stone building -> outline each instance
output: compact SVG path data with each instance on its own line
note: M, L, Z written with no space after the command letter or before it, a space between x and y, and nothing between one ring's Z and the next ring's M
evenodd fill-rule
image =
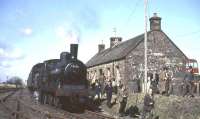
M106 49L104 44L100 44L98 47L99 50L97 54L90 59L86 64L88 68L88 78L90 79L94 78L94 71L95 73L95 78L98 78L103 72L107 78L111 76L111 79L116 78L129 86L130 82L138 78L142 83L144 78L144 34L142 34L130 39L123 42L121 37L110 37L110 47ZM150 23L150 31L147 32L147 43L148 51L147 49L148 67L148 72L151 73L155 72L159 73L161 69L165 66L170 67L173 71L177 66L181 66L185 64L187 58L186 56L161 29L161 18L154 12L154 16L149 19Z

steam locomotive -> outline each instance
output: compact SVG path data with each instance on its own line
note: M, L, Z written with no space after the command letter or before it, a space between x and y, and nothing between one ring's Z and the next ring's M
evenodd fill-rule
M32 91L38 91L39 93L39 99L40 103L44 104L48 104L69 109L81 109L80 106L84 107L84 105L87 99L88 95L88 82L86 77L87 71L86 67L84 63L77 59L78 44L71 44L70 47L70 53L68 52L62 52L60 55L60 59L55 59L47 60L42 63L39 63L33 66L28 78L27 83L28 88Z

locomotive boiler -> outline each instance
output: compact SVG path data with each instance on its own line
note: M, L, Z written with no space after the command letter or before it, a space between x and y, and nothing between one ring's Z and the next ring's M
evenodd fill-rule
M48 104L69 109L71 110L78 109L83 109L79 107L83 107L86 102L88 95L88 83L86 77L87 70L85 64L79 60L77 58L78 48L78 44L71 44L70 47L70 53L68 52L62 52L60 55L60 59L55 59L47 60L42 63L36 64L32 69L27 82L28 82L28 87L35 90L39 92L39 101L43 104Z

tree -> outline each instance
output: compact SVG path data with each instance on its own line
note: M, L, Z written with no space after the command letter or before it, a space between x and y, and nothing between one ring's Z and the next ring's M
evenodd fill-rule
M11 78L7 80L7 84L15 84L17 88L21 86L23 86L23 82L21 78L16 76L12 77Z

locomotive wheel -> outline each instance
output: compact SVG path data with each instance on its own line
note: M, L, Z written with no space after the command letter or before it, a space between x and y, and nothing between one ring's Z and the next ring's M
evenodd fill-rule
M44 104L44 98L45 100L44 92L41 96L41 104Z
M42 105L43 104L44 96L43 97L43 93L44 92L40 91L39 96L39 101Z
M47 104L50 104L50 96L51 95L47 94Z
M51 95L49 93L48 98L48 104L51 105Z
M62 107L61 104L59 97L55 96L53 102L55 107L56 106L57 108L61 108Z
M55 105L56 107L56 101L55 103L56 100L54 96L53 98L53 102L52 102L54 107Z
M44 104L50 104L48 103L49 101L49 97L47 93L46 95L46 103Z
M44 97L43 102L43 104L46 104L46 94L44 94L43 97Z
M50 93L48 96L48 104L51 105L52 103L52 97Z
M44 104L48 104L48 95L46 94L44 94Z
M54 103L54 97L55 96L51 95L51 101L50 103L53 107Z

